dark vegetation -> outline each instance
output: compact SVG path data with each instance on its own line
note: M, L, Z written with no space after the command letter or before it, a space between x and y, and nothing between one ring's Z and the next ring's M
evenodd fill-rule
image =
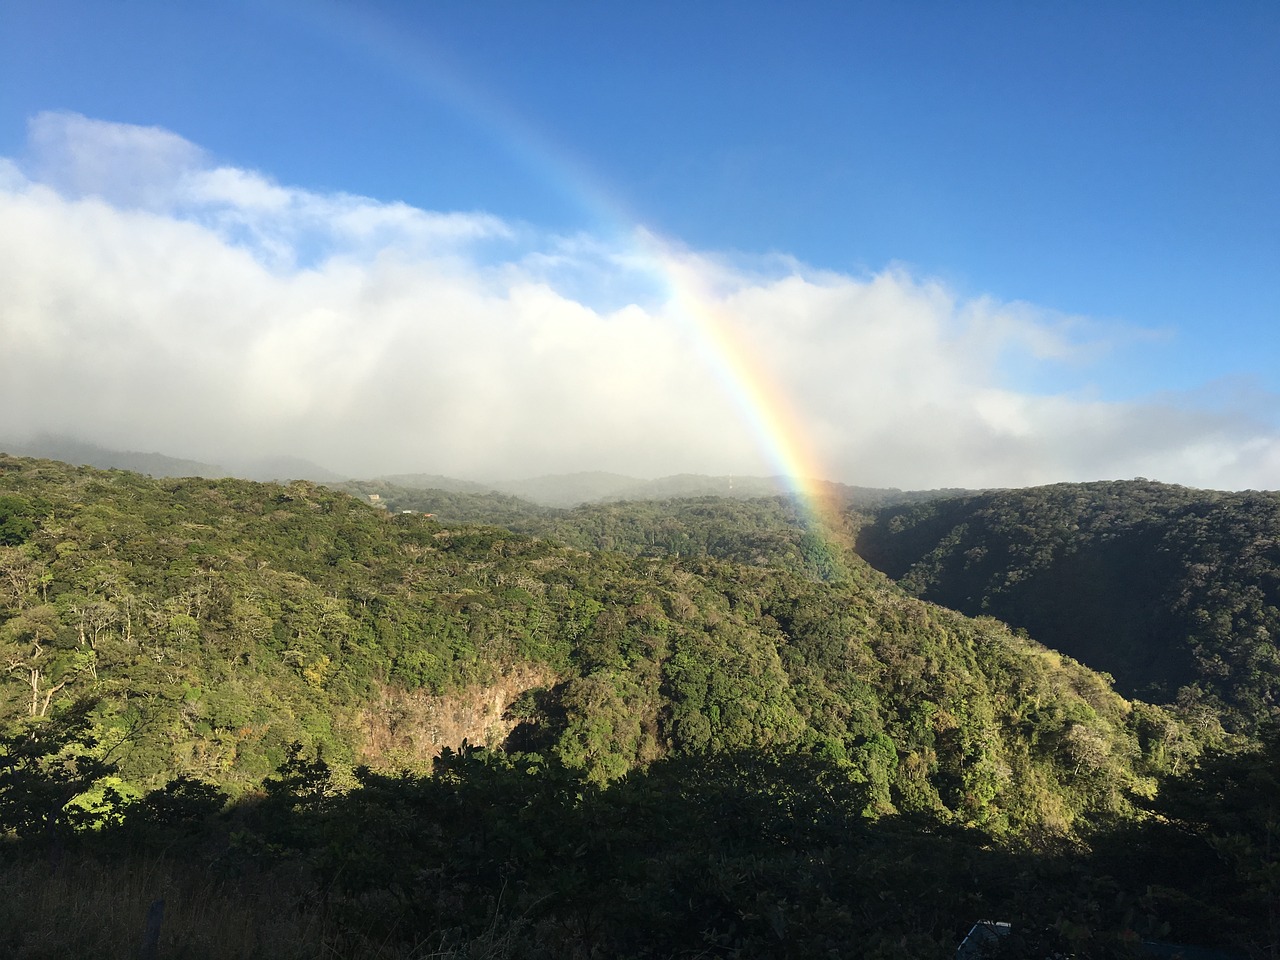
M1025 630L1042 642L1114 677L1120 691L1158 702L1200 706L1235 730L1251 733L1280 714L1280 495L1268 492L1224 493L1141 481L1071 484L981 494L884 509L860 532L858 552L915 595L972 615L988 614Z
M1264 957L1276 941L1276 749L1225 737L1205 701L1194 711L1121 699L1102 676L986 617L973 619L913 598L834 539L806 532L787 501L686 500L548 510L487 493L384 492L385 511L313 484L267 485L235 480L164 480L0 457L0 824L9 840L1 875L0 954L18 957L135 956L142 915L155 896L170 902L163 957L949 956L970 923L985 916L1014 920L1024 949L1132 957L1144 936L1238 947ZM408 703L461 704L480 690L502 696L503 721L433 758L375 748L369 731L413 725Z

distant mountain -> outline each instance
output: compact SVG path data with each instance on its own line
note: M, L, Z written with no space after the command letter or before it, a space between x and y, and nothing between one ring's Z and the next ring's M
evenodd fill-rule
M292 480L307 480L319 483L337 483L347 478L304 458L280 455L244 461L232 462L227 474L244 479L266 482L286 482Z
M155 477L194 477L217 478L227 476L228 472L219 466L198 461L176 458L153 452L120 451L65 437L42 435L23 441L0 441L0 449L12 455L41 458L103 469L123 469Z
M491 489L547 506L558 507L570 507L583 503L625 496L624 492L646 484L645 480L617 474L599 471L543 476L519 480L498 482L490 484Z
M413 473L409 474L384 475L362 482L375 484L379 483L411 490L436 490L463 493L485 493L494 492L496 488L491 485L434 474Z
M790 495L793 489L787 478L725 475L680 474L651 479L645 479L604 472L584 472L493 483L490 487L546 506L571 507L591 503L664 500L680 498L722 497L737 499L749 499Z
M617 500L656 500L681 498L715 496L739 499L746 499L784 495L790 491L784 481L779 477L715 476L688 474L679 474L645 481L640 481L604 499Z
M593 503L666 500L682 498L720 497L740 500L795 495L795 482L783 476L755 476L680 474L651 479L642 479L604 472L585 472L492 483L489 488L546 506L565 508ZM829 481L806 481L806 485L817 485L845 506L864 511L902 503L915 503L974 492L955 488L926 491L904 491L894 488L865 488ZM439 489L460 489L441 485Z
M409 475L398 479L410 480L409 485L399 485L384 478L331 484L333 488L394 514L405 513L426 514L446 523L467 523L490 524L525 533L544 533L547 514L559 511L507 494L487 489L480 485L420 475ZM442 481L449 486L413 486L414 482L428 482L434 479Z
M43 434L26 440L0 441L0 452L104 469L124 469L159 478L197 477L218 478L231 476L261 482L304 480L331 485L358 484L361 488L347 490L363 497L380 484L403 491L439 491L469 494L499 494L542 507L570 508L585 504L627 501L655 501L682 498L722 497L740 500L793 495L795 485L785 477L683 474L647 479L602 471L555 474L508 481L482 482L437 474L417 473L386 475L358 481L303 458L284 455L229 461L217 464L168 456L157 452L120 451L68 437ZM856 487L829 481L819 481L844 505L863 512L898 504L915 503L973 492L959 489L925 491ZM467 519L480 522L502 522L482 519L467 508ZM510 503L498 509L500 514L510 515Z
M40 435L23 441L0 441L0 450L16 456L35 457L102 469L123 469L158 478L204 477L209 478L235 477L263 482L302 480L324 483L335 483L346 478L310 461L298 457L278 456L234 461L225 466L169 456L155 452L122 451L63 436Z
M846 508L862 513L890 507L926 503L933 501L990 492L961 488L941 488L918 491L906 491L896 488L872 488L853 486L837 483L826 483L837 498L841 500Z

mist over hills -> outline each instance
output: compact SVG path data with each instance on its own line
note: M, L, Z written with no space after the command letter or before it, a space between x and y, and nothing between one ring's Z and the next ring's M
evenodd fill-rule
M581 473L566 475L555 475L494 484L494 488L546 506L570 507L593 502L659 500L705 497L748 499L795 496L795 484L782 476L759 477L755 476L680 474L647 480L606 473ZM810 479L809 484L817 487L837 502L860 509L867 509L894 503L915 502L967 492L955 489L919 491L905 491L895 488L869 488L822 480L815 482Z
M42 458L98 468L127 470L154 477L201 477L210 478L233 477L266 482L304 479L319 482L336 482L343 479L340 475L303 458L281 455L215 464L170 456L156 452L144 452L110 449L93 443L64 436L40 435L23 440L0 438L0 450L14 455Z
M580 472L569 474L558 474L486 484L427 474L409 474L348 481L361 489L380 485L389 490L467 492L474 493L493 492L510 495L537 505L556 508L568 508L591 503L664 500L714 497L739 500L778 497L796 497L794 483L781 476L760 477L752 476L683 474L647 479L604 472ZM830 481L811 482L838 503L863 510L899 503L919 502L971 492L958 489L939 489L923 491L861 487Z
M40 435L25 440L11 439L0 439L0 450L16 456L42 458L104 469L117 469L128 470L154 477L178 477L189 476L213 478L227 476L229 472L219 466L199 461L172 457L156 452L147 453L109 449L92 443L62 436Z
M304 458L282 455L216 464L165 455L113 449L65 436L41 435L23 440L0 440L0 451L19 456L37 457L105 469L124 469L155 477L232 477L265 482L303 479L326 484L358 483L366 494L382 487L410 490L435 490L456 493L499 493L546 507L565 508L593 502L716 496L741 499L793 495L793 486L783 477L681 474L651 479L598 471L543 475L529 478L488 482L427 473L393 474L363 480L344 476ZM835 494L840 501L863 509L892 503L913 502L966 491L955 490L908 491L859 487L827 481L819 484Z
M788 495L791 487L780 477L740 477L685 474L649 479L601 471L588 471L566 474L551 474L527 478L483 483L427 474L409 474L378 477L364 483L381 482L393 487L411 490L442 490L452 492L492 492L510 495L539 505L557 508L569 508L585 503L609 501L665 499L674 497L715 496L742 498Z

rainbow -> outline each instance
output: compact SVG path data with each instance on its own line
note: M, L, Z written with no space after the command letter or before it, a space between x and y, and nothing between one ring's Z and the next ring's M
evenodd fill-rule
M759 449L795 495L810 525L833 528L836 506L829 495L829 486L820 480L827 474L787 393L752 348L734 329L732 319L696 268L650 231L640 230L639 243L655 264L669 294L669 305L694 333L704 360L753 433Z
M665 308L690 331L709 370L735 405L760 451L794 496L806 527L831 543L840 527L840 506L823 477L828 475L788 394L736 328L721 297L714 292L692 258L640 222L586 166L507 107L449 68L447 55L397 31L370 10L351 7L296 7L298 17L325 34L332 42L365 55L375 68L389 71L430 99L446 103L483 131L517 160L629 247L654 276L667 299Z

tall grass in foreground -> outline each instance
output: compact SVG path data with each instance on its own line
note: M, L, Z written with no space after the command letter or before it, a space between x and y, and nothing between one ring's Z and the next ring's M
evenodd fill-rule
M166 901L158 954L159 960L299 960L335 956L378 957L379 950L328 942L320 904L305 902L304 887L286 874L268 874L225 880L200 867L159 856L137 857L106 862L81 854L68 854L55 870L46 858L22 858L0 865L0 956L20 960L58 960L83 957L98 960L137 960L148 908L156 898Z
M157 898L166 901L156 960L431 960L499 960L510 955L519 926L497 922L474 941L442 949L440 942L410 946L397 937L394 921L383 922L377 929L361 929L327 914L309 881L290 869L245 872L229 879L219 877L212 868L159 855L143 855L106 861L84 853L67 854L54 870L48 858L15 856L17 849L0 847L0 897L0 957L12 960L138 960L148 908Z

